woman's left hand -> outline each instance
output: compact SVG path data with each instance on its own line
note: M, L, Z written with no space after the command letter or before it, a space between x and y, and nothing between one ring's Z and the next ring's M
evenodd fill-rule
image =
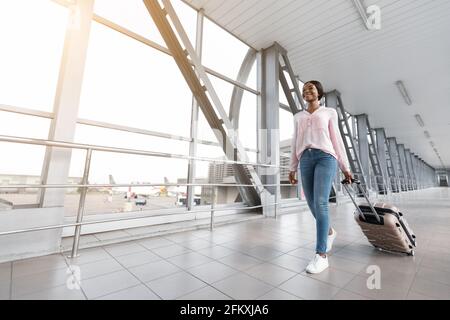
M346 171L345 173L344 171L345 180L349 182L350 184L353 179L352 173L350 171Z

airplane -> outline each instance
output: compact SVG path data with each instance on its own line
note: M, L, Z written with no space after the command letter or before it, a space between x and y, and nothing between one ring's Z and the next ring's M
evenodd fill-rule
M163 192L162 187L150 186L141 186L139 187L130 186L126 187L110 187L109 190L110 194L123 194L126 199L134 198L135 199L141 196L146 198L150 196L155 197L161 196ZM110 173L109 178L109 183L112 184L116 184L116 183L112 175ZM137 182L136 185L140 185Z
M179 195L186 195L185 187L170 186L133 186L126 187L114 187L108 188L110 195L115 194L124 194L125 199L132 198L137 199L139 196L147 198L151 196L154 197L159 197L163 196L176 197ZM109 184L117 184L111 174L109 176ZM171 184L166 176L164 179L164 184ZM139 183L135 183L135 185L139 185Z

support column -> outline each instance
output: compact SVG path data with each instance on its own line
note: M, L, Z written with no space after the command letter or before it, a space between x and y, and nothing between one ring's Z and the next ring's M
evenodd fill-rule
M405 153L405 149L404 144L398 144L399 155L402 166L402 167L404 170L405 186L406 184L407 190L408 191L412 190L411 189L411 182L410 184L411 179L408 166L407 165Z
M199 105L196 100L194 96L192 98L191 127L190 125L191 135L191 140L189 148L189 157L196 157L197 153L198 124L199 116ZM196 51L201 62L202 54L203 30L204 11L200 10L197 15L196 45ZM195 182L196 170L196 160L190 160L188 166L188 170L187 181L190 185ZM194 204L195 186L187 186L187 204L188 210L192 210Z
M422 170L420 161L418 156L416 155L414 155L413 159L416 167L417 169L417 177L416 175L417 181L417 186L419 190L423 188L422 177Z
M356 116L357 124L357 130L358 150L363 174L366 178L368 188L372 188L372 177L370 177L369 148L367 133L368 132L367 121L367 115L363 114Z
M407 189L405 183L405 179L404 172L403 168L398 149L398 146L395 137L391 137L386 140L388 140L390 152L392 156L393 161L393 165L396 176L398 186L400 191L407 191Z
M416 174L417 176L416 169L416 168L413 161L413 157L410 149L408 149L406 150L407 154L407 158L409 162L410 166L410 170L412 178L412 184L413 190L417 190L417 181Z
M49 135L49 140L73 142L78 114L79 102L80 97L90 31L93 14L94 0L79 0L74 4L69 6L70 16L65 38L65 41L54 105L54 117L51 124ZM68 177L72 152L71 149L55 148L49 147L46 151L44 166L42 173L42 182L45 184L66 184ZM49 189L43 191L40 196L40 207L63 207L64 203L65 189ZM61 212L61 222L65 214Z
M261 59L261 73L258 82L258 88L261 93L261 107L258 113L258 129L259 140L258 151L259 149L258 163L280 166L279 120L279 64L280 48L276 43L270 47L262 50ZM278 186L266 187L267 192L260 198L264 207L264 216L275 217L277 206L270 205L281 200L280 185L280 170L273 168L261 168L260 175L263 184L276 184Z
M384 129L380 128L376 129L375 128L378 155L380 163L380 167L383 172L384 178L385 176L387 180L386 183L386 187L393 189L391 181L391 177L388 171L387 159L386 158L386 153L390 151L386 149L386 139Z

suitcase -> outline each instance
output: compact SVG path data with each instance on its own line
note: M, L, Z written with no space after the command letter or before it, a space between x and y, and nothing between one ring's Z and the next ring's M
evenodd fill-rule
M404 216L397 207L386 203L378 203L372 204L367 195L361 187L359 181L353 179L352 183L356 184L359 192L363 194L367 204L357 204L355 199L349 189L348 185L348 181L344 180L342 183L354 204L357 209L354 214L354 218L361 228L370 243L377 249L392 252L403 253L414 257L414 249L417 245L414 233L408 224Z

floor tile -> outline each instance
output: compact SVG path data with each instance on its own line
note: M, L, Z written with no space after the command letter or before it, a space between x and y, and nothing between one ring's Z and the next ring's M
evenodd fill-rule
M243 271L250 268L254 266L262 263L262 261L246 255L239 253L234 253L232 254L227 256L218 260L218 261L231 267L238 270Z
M362 271L364 270L365 273L366 268L366 264L361 263L343 258L340 257L335 255L332 255L328 257L329 261L329 265L334 269L341 270L349 273L358 274Z
M144 285L140 285L123 290L110 294L98 298L95 300L162 300L148 288Z
M196 277L210 284L216 282L232 275L239 271L216 261L214 261L192 268L188 269L187 271Z
M231 254L236 253L236 251L217 245L218 246L214 246L196 251L201 254L209 257L213 259L219 259Z
M450 273L450 257L449 259L445 259L443 255L441 254L430 256L432 255L426 255L421 262L421 266L429 268L446 272ZM440 258L435 258L438 257Z
M167 276L171 274L179 272L180 270L178 267L164 260L154 262L150 263L136 267L130 268L129 271L135 275L139 279L143 282L147 282L153 280Z
M270 261L270 263L274 264L297 273L300 273L304 271L309 262L308 260L302 259L286 254L281 256Z
M279 288L303 299L310 300L329 300L333 298L337 294L340 289L320 281L306 277L302 275L298 275L293 278L283 283Z
M450 300L450 286L445 285L438 282L432 281L427 280L419 277L417 277L414 281L410 289L410 291L414 292L437 299Z
M195 240L199 239L200 238L196 237L189 232L185 232L181 233L177 233L163 236L163 238L179 244Z
M147 249L135 242L127 242L129 243L117 244L103 247L109 254L115 257L118 257L124 255L128 255L134 253L146 251L146 250Z
M14 261L12 265L13 270L12 275L13 278L16 278L48 271L62 269L66 269L67 265L63 256L58 254L22 260Z
M12 282L12 299L22 295L43 291L47 289L57 287L65 284L71 275L71 274L67 267L63 269L52 270L20 277L14 278Z
M210 286L207 286L200 289L183 296L178 298L177 300L231 300L231 298L221 292Z
M256 299L258 300L303 300L299 297L297 297L282 290L276 288Z
M288 252L288 254L294 256L298 258L307 259L305 260L310 260L314 257L315 253L313 250L306 249L306 248L301 247L294 250Z
M80 272L80 278L83 282L83 280L97 277L103 275L116 272L124 269L125 268L121 265L114 259L110 257L109 259L97 261L95 262L84 264L78 266L74 265L71 267L78 267Z
M405 299L408 293L408 288L403 287L399 287L387 284L382 282L380 289L376 288L370 289L368 285L373 285L373 283L369 277L362 277L358 275L347 285L344 289L363 296L378 300L401 300Z
M172 300L178 298L201 288L206 286L207 284L204 282L185 272L180 272L173 274L166 277L151 281L146 284L149 288L164 300Z
M382 288L385 284L399 288L403 288L408 291L415 277L415 273L405 272L405 270L392 268L391 266L387 267L374 265L371 267L379 267L381 279ZM373 270L368 266L369 269L362 270L359 274L359 276L367 278L372 274L373 274Z
M195 252L191 252L184 254L180 255L167 259L167 261L183 269L186 269L204 264L212 261L212 259L210 258Z
M151 238L138 241L139 244L148 249L154 249L162 247L169 246L174 244L175 243L171 241L161 237L156 237L158 238Z
M149 251L144 251L140 252L134 253L127 255L122 255L115 258L118 262L126 268L130 268L141 265L160 260L162 260L162 258L153 253Z
M413 291L410 291L407 296L406 300L436 300L435 298L423 295L424 294L417 293Z
M450 286L450 272L447 272L439 270L429 268L422 266L423 267L419 267L416 277L422 278L428 280L437 282Z
M152 249L152 252L165 259L179 255L191 252L193 251L189 249L182 246L178 244L168 246Z
M209 241L201 239L196 239L198 240L194 240L181 243L179 244L189 249L194 250L199 250L210 247L215 246L215 244Z
M111 258L111 255L106 252L103 248L91 248L87 249L83 249L79 251L79 256L75 258L70 258L70 252L66 254L68 258L67 258L69 262L70 263L74 265L80 265L84 264L98 261Z
M70 289L65 285L60 286L53 288L47 289L42 291L16 297L16 300L86 300L86 298L81 290L74 289Z
M234 299L241 300L248 300L255 299L260 296L268 292L273 289L273 287L261 281L242 273L237 274L219 281L212 284L213 287L226 294Z
M265 261L271 260L275 258L284 254L283 252L267 247L263 246L262 246L257 246L248 250L245 250L245 254L246 254L260 260Z
M333 300L371 300L370 298L362 296L346 290L345 289L341 289L333 298Z
M273 264L268 263L264 263L251 268L245 271L249 275L273 286L277 286L296 275L296 273Z
M342 288L348 284L356 275L351 273L346 272L338 269L329 268L318 274L308 274L306 271L301 273L302 275L313 279L318 280L336 287Z
M81 282L81 286L86 295L89 299L93 299L109 294L120 291L127 288L133 287L139 284L139 280L126 270L116 272L112 273L89 279L85 280Z

